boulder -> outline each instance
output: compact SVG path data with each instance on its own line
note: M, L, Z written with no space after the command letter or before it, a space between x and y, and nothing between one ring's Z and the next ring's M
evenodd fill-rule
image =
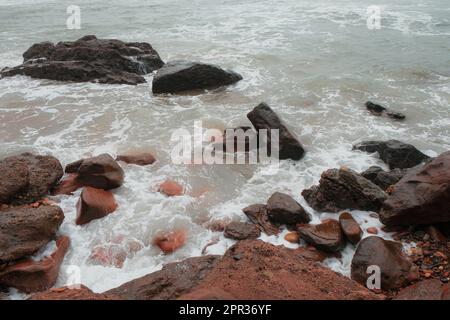
M52 195L71 195L77 190L82 187L81 183L77 181L78 175L76 174L70 174L66 177L55 186L52 191Z
M158 191L170 197L175 196L180 196L184 194L184 188L180 184L175 181L168 179L159 185Z
M354 145L353 149L372 153L378 152L380 158L392 169L405 169L414 167L429 159L429 157L421 152L412 145L401 142L397 140L389 140L387 141L365 141L358 144Z
M255 224L251 223L239 222L232 222L226 226L224 232L224 236L227 238L238 240L250 239L254 239L259 237L261 232L259 228Z
M50 290L34 294L29 297L29 300L121 300L121 298L117 296L113 295L101 294L92 292L90 289L82 285L77 285L75 286L65 287L49 289Z
M371 236L361 240L352 259L351 266L351 278L365 286L367 280L372 274L367 272L369 266L379 266L381 274L381 290L387 290L398 289L408 284L417 277L417 271L411 262L404 254L402 250L402 244L398 242L388 241L376 236Z
M376 295L357 283L320 265L295 254L295 250L288 249L283 246L277 246L258 240L244 240L238 242L228 250L223 257L204 278L191 292L196 292L213 288L229 294L239 300L322 300L379 299ZM184 299L184 294L178 299Z
M276 235L280 232L279 228L271 223L268 218L267 206L263 204L255 204L247 207L242 210L247 217L248 217L251 222L258 226L268 235Z
M339 222L335 220L327 220L327 221L317 225L299 225L297 228L299 234L301 238L311 245L320 250L328 252L337 252L341 250L345 245L345 240L344 235L341 230Z
M442 154L426 165L409 171L398 183L394 185L380 213L380 221L387 226L406 225L432 224L439 223L450 222L450 151Z
M4 285L9 287L13 287L27 293L46 290L55 284L59 274L60 267L67 252L70 244L69 237L63 236L56 240L56 250L49 256L40 261L35 261L31 259L27 259L8 266L0 272L0 285Z
M354 245L358 244L361 239L363 232L359 224L349 212L344 212L340 214L339 219L339 223L342 230L344 234L349 241L351 243Z
M309 213L296 201L290 196L286 194L279 192L275 192L269 199L267 203L267 207L268 219L273 223L277 224L294 225L298 223L307 223L311 221L311 217Z
M388 172L384 171L381 167L376 166L372 166L365 171L361 173L362 176L377 185L382 189L385 190L392 185L396 183L407 173L407 169L394 169Z
M314 186L305 190L301 193L309 205L317 211L334 212L338 212L344 210L351 210L378 211L381 207L387 195L379 187L352 170L344 167L339 169L330 169L322 173L318 186Z
M450 299L448 284L443 284L440 280L436 279L431 279L427 280L424 280L409 286L400 290L393 300L448 300Z
M122 161L128 164L133 164L141 166L144 166L153 164L156 160L154 156L152 154L148 153L142 153L138 154L120 155L116 156L116 161Z
M171 263L164 266L161 270L131 281L124 284L106 292L103 294L119 296L129 300L170 300L178 298L181 295L188 292L202 280L210 271L219 260L221 256L204 256L185 259L180 262Z
M388 109L378 104L373 103L369 101L365 103L365 105L368 110L373 114L378 116L383 115L385 115L395 120L403 120L407 117L403 114L398 112L388 110Z
M164 254L168 254L172 253L180 248L185 244L187 236L185 230L177 230L157 235L153 240L153 244L159 247Z
M30 208L26 207L20 208L11 208L4 211L0 212L0 264L5 263L31 255L36 252L54 238L56 233L64 219L63 211L57 206L40 206L37 208Z
M51 156L46 156L36 155L29 153L25 153L18 155L9 157L0 161L0 169L2 174L2 178L0 182L0 203L10 203L18 205L23 204L28 204L38 200L48 193L51 188L60 180L63 175L62 167L59 161L55 158Z
M83 225L88 223L93 220L102 218L115 211L117 206L114 196L111 192L100 189L89 187L85 187L83 190L77 203L77 210L76 225Z
M211 89L232 84L242 80L242 76L232 71L224 70L219 67L214 65L195 62L181 61L172 61L164 65L153 78L152 90L154 94L171 93L200 89Z
M164 65L157 52L148 43L124 42L113 39L98 39L94 36L86 36L72 42L60 42L56 44L46 42L35 44L23 54L24 64L11 68L6 68L0 72L1 77L6 77L18 75L25 75L35 78L63 81L84 82L91 82L134 85L146 82L142 76L160 68Z
M68 164L65 169L66 173L75 173L78 175L76 181L83 186L89 186L94 188L107 190L120 187L124 181L124 171L116 161L108 154L101 154L101 155L90 158L79 160L73 163Z
M261 103L246 115L257 131L263 130L267 130L267 151L271 153L271 130L278 130L279 140L279 145L274 147L278 150L280 160L288 159L299 160L303 157L305 151L303 147L296 137L292 134L274 111L265 103ZM259 143L262 143L261 138Z

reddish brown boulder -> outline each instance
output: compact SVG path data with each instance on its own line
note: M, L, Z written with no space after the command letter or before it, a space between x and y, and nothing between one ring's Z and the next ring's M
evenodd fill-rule
M120 300L121 298L114 295L100 294L92 292L90 289L82 285L78 285L80 288L75 288L75 286L68 287L54 288L44 292L36 293L30 296L29 300Z
M172 180L167 180L165 181L159 185L159 192L160 192L168 196L178 196L183 195L184 191L184 188L178 183Z
M153 164L156 160L154 156L152 154L148 153L142 153L138 154L120 155L116 156L116 161L122 161L128 164L133 164L141 166L144 166Z
M77 206L77 212L76 225L82 225L88 223L93 220L102 218L116 210L117 204L112 193L108 191L93 188L89 187L85 187L82 192L78 201Z
M224 236L227 238L238 240L251 239L255 239L259 237L261 232L259 228L255 224L251 223L237 222L231 222L231 223L227 225L224 231Z
M273 223L290 225L294 225L298 223L307 223L311 221L311 217L300 204L296 201L290 196L284 193L276 192L269 199L267 203L267 207L268 219Z
M450 298L447 293L448 288L448 284L443 284L440 280L434 279L424 280L404 288L395 296L394 300L449 300Z
M49 257L45 258L41 261L36 261L29 259L7 266L4 270L0 271L0 285L3 285L16 288L26 293L46 290L55 284L59 274L59 270L70 244L70 241L68 237L62 236L56 240L57 250Z
M159 247L164 253L165 254L169 254L175 251L180 248L185 244L186 238L186 232L183 230L178 230L167 233L156 236L153 240L153 244Z
M10 203L14 196L22 190L28 186L29 176L29 172L27 164L20 160L16 157L10 157L0 161L0 172L2 176L0 180L0 203Z
M276 235L280 232L279 228L271 223L268 218L267 210L267 206L263 204L255 204L247 207L242 210L252 223L259 226L267 235Z
M351 278L361 284L366 285L367 279L372 275L367 272L369 266L379 266L381 273L381 289L384 290L398 289L410 283L410 281L416 277L417 271L409 260L404 254L402 250L402 244L398 242L388 241L376 236L371 236L364 239L359 243L351 263Z
M19 259L33 254L53 239L64 219L64 212L57 206L40 206L37 208L29 208L25 207L17 208L11 208L4 211L0 212L0 264Z
M361 228L357 222L349 212L344 212L340 214L339 219L339 223L342 230L346 237L351 243L355 245L360 241L363 234L363 232Z
M58 184L52 191L52 195L60 195L62 194L67 195L72 195L72 193L82 187L82 186L77 180L78 175L76 174L70 174L59 183Z
M189 258L180 262L171 263L164 266L161 270L131 281L124 284L118 287L105 292L104 294L120 296L126 299L133 300L169 300L178 298L181 295L188 292L202 280L214 266L220 258L219 256L203 256L201 257Z
M401 225L413 225L442 223L450 221L450 151L442 154L424 166L412 169L396 184L393 187L390 194L384 203L380 215L380 219L382 223L388 226Z
M357 283L324 267L305 259L299 255L294 254L294 250L288 249L282 246L274 246L259 240L244 240L237 243L227 251L223 257L192 292L197 292L201 289L206 290L213 288L227 293L239 300L271 300L276 299L311 300L379 299L376 295ZM184 300L184 295L179 298Z
M300 237L308 243L320 250L328 252L336 252L342 249L345 245L345 241L344 236L341 229L338 221L334 220L329 220L317 225L300 225L297 227Z
M298 232L290 232L286 234L284 238L285 240L291 243L299 243L299 239L300 239Z

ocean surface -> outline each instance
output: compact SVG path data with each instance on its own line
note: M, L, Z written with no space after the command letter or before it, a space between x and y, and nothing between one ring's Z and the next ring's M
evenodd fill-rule
M78 195L55 197L67 216L59 232L69 236L73 242L63 264L57 286L70 282L70 270L79 267L81 282L96 292L101 292L159 269L167 263L202 254L202 249L211 241L219 241L205 251L211 254L221 254L234 242L205 227L213 221L246 219L241 209L253 203L264 203L274 191L288 192L314 215L314 222L337 215L317 212L308 207L300 192L317 183L323 170L345 166L360 172L372 165L386 166L374 155L351 151L353 143L369 139L397 139L414 145L428 155L434 156L450 149L450 2L446 0L399 0L395 1L361 0L226 0L90 1L0 0L0 68L21 64L23 52L35 42L75 40L86 34L94 34L99 37L151 43L165 61L183 59L214 63L239 72L245 80L229 87L192 95L153 96L151 92L152 74L146 76L148 83L136 86L83 83L63 83L20 76L0 80L0 157L26 151L55 155L64 165L81 158L106 152L112 154L150 150L159 161L148 167L125 165L126 183L114 191L119 207L115 213L81 227L74 224ZM266 176L260 166L232 165L208 165L190 166L174 165L169 157L174 144L170 140L173 130L184 128L193 131L195 121L202 121L204 127L220 129L250 124L245 115L262 101L269 104L299 138L308 153L302 161L282 161L277 175ZM122 237L139 242L144 248L127 258L122 268L94 265L89 258L92 249L99 244L112 243ZM158 232L182 229L188 233L186 245L172 255L164 255L150 243ZM370 115L363 105L368 100L380 103L408 116L403 123ZM187 195L168 199L156 191L157 185L167 178L175 179L186 187ZM348 244L341 259L328 259L325 264L347 276L354 248ZM68 30L66 8L74 3L81 8L81 30ZM380 29L369 29L367 23L367 7L377 4L381 11ZM381 224L366 212L353 212L364 228ZM263 240L295 247L282 239L285 231L278 237L261 235ZM10 298L22 298L21 294L12 289Z

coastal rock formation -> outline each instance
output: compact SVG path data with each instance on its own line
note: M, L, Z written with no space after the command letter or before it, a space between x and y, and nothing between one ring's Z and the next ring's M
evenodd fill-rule
M401 225L408 225L429 224L450 222L450 151L442 154L426 165L409 171L398 183L394 185L380 213L380 219L382 223L388 226Z
M255 224L251 223L239 222L232 222L226 226L224 232L224 236L227 238L238 240L251 239L255 239L259 237L261 232L259 228Z
M94 35L89 35L72 42L60 42L56 44L45 42L35 44L23 54L24 63L16 67L3 69L0 76L5 77L17 75L25 75L35 78L63 81L84 82L91 82L134 85L145 82L144 75L160 68L164 65L157 52L148 43L124 42L113 39L97 39Z
M166 63L161 69L159 69L153 80L152 90L154 94L170 93L174 93L191 90L202 89L210 89L232 84L242 80L242 76L232 71L224 70L219 67L214 65L195 62L181 61L174 61Z
M373 103L369 101L365 103L366 108L373 114L378 116L383 115L385 115L395 120L403 120L407 117L403 114L398 112L388 110L388 109L378 104Z
M88 223L93 220L102 218L115 211L117 207L117 204L112 193L108 191L103 190L90 187L85 187L83 190L77 203L77 212L76 225L83 225Z
M188 292L202 280L205 276L216 264L219 260L221 256L203 256L186 259L180 262L171 263L164 266L161 270L131 281L104 293L109 296L110 295L119 296L129 300L168 300L175 299Z
M27 204L32 203L38 200L48 193L51 188L60 180L63 175L62 167L60 163L56 158L49 156L34 155L30 153L24 153L19 155L8 157L0 161L0 171L2 175L0 182L0 203L13 204Z
M309 213L307 213L301 205L290 196L284 193L276 192L269 199L267 203L267 207L268 219L273 223L279 224L294 225L298 223L307 223L311 221L311 217Z
M384 171L381 167L376 166L372 166L365 171L361 173L363 177L371 181L382 189L385 190L390 186L398 182L406 173L408 169L394 169L388 172Z
M156 161L155 157L152 154L148 153L141 153L137 154L119 155L116 157L116 161L122 161L128 164L133 164L141 166L151 165L152 164Z
M376 266L380 268L381 282L381 289L384 290L398 289L408 284L418 277L418 271L414 268L412 262L403 254L401 242L388 241L376 236L371 236L364 239L359 243L351 263L351 278L365 286L367 281L372 274L367 272L369 266Z
M330 169L322 173L318 186L314 186L309 189L303 190L302 195L311 207L318 211L333 212L338 212L342 210L350 209L370 211L378 211L381 207L387 195L379 187L352 170L344 167L339 169Z
M299 234L302 239L316 248L328 252L336 252L341 250L345 245L345 239L338 221L334 220L329 220L317 225L299 225L297 228Z
M56 250L49 256L40 261L35 261L31 259L27 259L7 266L5 269L0 271L0 285L16 288L26 293L46 290L55 284L59 274L60 267L66 254L70 244L69 237L63 236L56 240Z
M37 208L11 208L5 211L0 211L0 264L19 259L33 254L55 237L56 233L63 221L64 217L63 211L57 206L41 206Z
M344 212L340 214L339 219L339 223L342 230L347 239L354 245L358 244L361 239L363 232L359 224L349 212Z
M67 165L65 169L66 173L78 174L76 180L81 186L89 186L94 188L107 190L117 188L123 184L124 178L124 171L116 161L108 154L103 154L90 158L82 159Z
M248 217L251 222L258 226L268 235L276 235L280 232L279 228L271 223L268 218L267 206L263 204L255 204L247 207L242 210L247 217Z
M412 145L401 142L397 140L389 140L387 141L365 141L355 145L352 149L373 153L378 152L381 160L388 164L391 170L396 168L403 169L411 168L420 164L430 158L421 152Z
M82 285L73 285L75 286L68 287L54 288L44 292L36 293L30 296L29 300L122 300L119 296L103 294L94 293L88 288Z
M303 157L305 151L303 147L296 137L290 132L282 121L274 111L265 103L261 103L250 112L247 114L247 118L250 120L254 127L258 132L263 129L267 130L267 150L269 154L272 148L271 141L271 130L278 130L279 140L279 146L274 146L278 151L280 160L288 159L299 160ZM263 142L259 139L260 147Z

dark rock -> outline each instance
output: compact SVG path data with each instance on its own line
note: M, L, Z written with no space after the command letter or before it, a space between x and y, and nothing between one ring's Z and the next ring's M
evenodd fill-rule
M302 194L311 207L318 211L333 212L338 212L342 210L350 209L370 211L378 211L387 196L379 187L352 170L345 168L339 169L330 169L322 173L320 181L318 186L314 186L309 189L304 190Z
M304 209L301 205L290 196L284 193L276 192L269 199L267 203L267 211L269 220L274 223L279 224L294 225L298 223L307 223L311 220L311 216Z
M3 69L1 73L2 77L18 75L25 75L36 78L64 81L109 83L134 85L145 82L143 75L158 69L164 65L158 54L149 44L132 42L128 43L112 39L98 39L94 36L86 36L74 42L60 42L55 45L49 42L35 44L24 53L24 63L16 67Z
M395 296L394 300L444 300L446 296L445 290L448 290L448 285L443 285L440 280L434 279L424 280L404 288Z
M77 203L77 212L76 225L83 225L88 223L93 220L102 218L115 211L117 207L117 204L112 193L101 189L97 189L90 187L85 187L83 190Z
M397 242L388 241L376 236L372 236L362 239L357 248L351 263L351 278L365 286L368 279L373 274L367 273L368 266L379 266L381 274L381 290L387 290L398 289L408 284L414 278L414 274L417 273L412 264L403 253L402 248L402 244Z
M363 232L359 224L349 212L344 212L340 214L339 219L339 223L342 230L346 237L352 244L356 245L360 241L363 234Z
M361 173L363 177L371 181L382 189L385 190L390 186L398 182L406 173L408 169L394 169L388 172L384 171L381 167L373 166Z
M380 114L388 109L378 104L373 103L369 101L365 103L366 108L371 112L373 113Z
M231 222L231 223L227 225L224 231L224 236L228 238L238 240L251 239L255 239L259 237L261 232L259 228L259 227L252 223L236 222Z
M300 225L297 227L300 237L308 243L320 250L328 252L336 252L341 250L345 245L345 239L341 229L338 221L334 220L329 220L317 225Z
M227 148L232 148L233 152L249 152L254 149L258 147L258 136L256 132L250 127L246 126L242 126L234 128L229 128L224 130L222 138L222 147L218 146L215 148L227 152Z
M120 155L116 156L116 161L122 161L128 164L133 164L143 166L149 165L153 164L156 160L154 156L152 154L148 153L140 153L140 154Z
M169 93L174 93L191 90L202 89L209 89L232 84L241 80L242 80L242 76L232 71L224 70L217 66L195 62L181 61L174 61L168 63L161 68L153 79L153 83L152 90L154 94Z
M378 104L373 103L369 101L370 102L366 102L365 106L372 114L377 115L385 115L396 120L402 120L406 118L404 114L397 112L388 110L388 109Z
M402 225L434 224L439 223L450 222L450 151L442 154L426 165L409 171L398 183L394 185L380 213L380 221L387 226Z
M276 235L280 232L279 228L271 223L268 218L267 206L263 204L255 204L247 207L242 210L247 217L248 217L251 222L258 226L268 235Z
M300 160L303 156L305 152L301 144L295 136L290 132L282 121L274 111L265 103L261 103L246 115L258 132L263 129L267 130L267 151L270 152L272 148L271 143L271 135L270 130L278 130L279 138L279 146L274 146L275 149L278 149L280 160L289 159L296 160ZM259 141L260 145L263 143L260 138Z
M440 242L446 242L449 240L439 229L435 227L430 225L431 226L427 226L424 231L430 236L433 241Z
M161 270L131 281L111 290L104 293L106 294L119 296L131 300L170 300L175 299L183 294L188 292L202 280L211 270L221 257L218 256L203 256L201 257L189 258L180 262L171 263L164 266Z
M49 193L49 191L61 178L63 174L62 166L58 160L51 156L46 156L34 155L30 153L23 153L23 154L6 158L0 161L0 168L2 176L0 183L0 203L25 204L32 203L40 199L45 195Z
M37 208L13 208L0 212L0 264L19 259L33 254L53 239L64 218L63 211L57 206L41 206Z
M392 169L398 168L401 169L411 168L420 164L430 158L418 150L413 146L409 144L406 144L397 140L389 140L387 141L364 141L354 146L353 149L373 153L377 152L382 160Z
M30 296L29 300L121 300L121 298L115 295L110 295L94 293L88 288L82 285L77 285L75 286L66 287L58 288L54 288L44 292L36 293Z

